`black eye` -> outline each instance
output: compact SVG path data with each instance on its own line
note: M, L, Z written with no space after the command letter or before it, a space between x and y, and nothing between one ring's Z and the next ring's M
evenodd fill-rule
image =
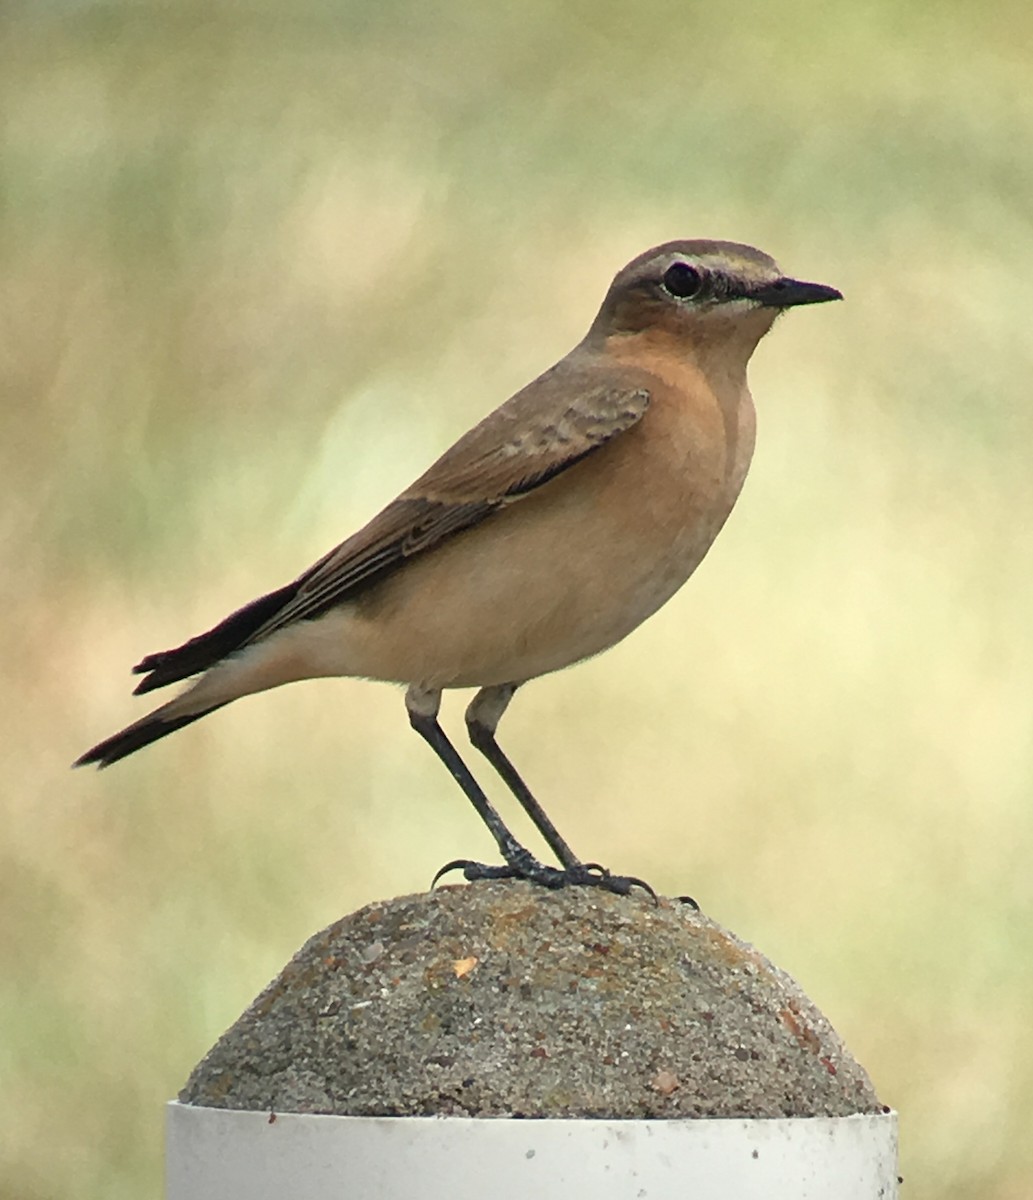
M671 295L681 299L691 298L700 292L703 282L700 272L688 264L681 262L676 262L668 268L663 277L663 286Z

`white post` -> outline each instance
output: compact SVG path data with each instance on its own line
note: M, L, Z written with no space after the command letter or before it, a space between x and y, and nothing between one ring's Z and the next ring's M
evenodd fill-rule
M510 881L453 888L370 906L315 935L205 1057L167 1113L167 1200L529 1200L675 1200L893 1200L897 1195L896 1115L880 1105L869 1080L828 1023L792 980L746 944L683 904L574 889L557 894Z
M635 1197L669 1200L889 1200L898 1195L895 1113L829 1118L630 1121L372 1117L284 1114L271 1123L268 1114L192 1107L173 1102L169 1107L167 1129L167 1199L172 1200L481 1200L631 1200Z

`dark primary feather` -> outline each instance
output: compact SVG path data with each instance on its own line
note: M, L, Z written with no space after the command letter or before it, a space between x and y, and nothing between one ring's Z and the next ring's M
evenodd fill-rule
M238 647L297 592L298 581L256 599L237 610L212 629L191 639L179 647L147 656L132 668L132 673L147 675L134 690L134 694L142 694L196 674Z
M214 711L224 705L217 704L198 712L174 718L164 719L157 713L152 713L90 749L72 764L74 768L94 764L103 768L119 760Z

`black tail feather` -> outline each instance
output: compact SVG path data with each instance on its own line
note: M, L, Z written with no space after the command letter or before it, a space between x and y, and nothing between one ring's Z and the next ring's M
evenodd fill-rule
M101 768L108 766L144 747L209 714L224 705L217 704L201 711L183 716L164 719L160 716L160 709L93 747L73 763L73 768L93 764Z
M134 674L147 675L134 689L134 694L143 694L202 672L242 646L252 634L294 597L300 585L294 582L255 600L233 613L212 629L191 639L179 647L147 656L132 669Z

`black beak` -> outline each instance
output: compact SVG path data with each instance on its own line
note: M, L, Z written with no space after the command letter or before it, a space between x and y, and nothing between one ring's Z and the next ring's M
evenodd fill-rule
M758 287L750 291L750 298L766 306L782 308L844 299L836 288L820 284L800 281L791 278L783 277L773 282Z

